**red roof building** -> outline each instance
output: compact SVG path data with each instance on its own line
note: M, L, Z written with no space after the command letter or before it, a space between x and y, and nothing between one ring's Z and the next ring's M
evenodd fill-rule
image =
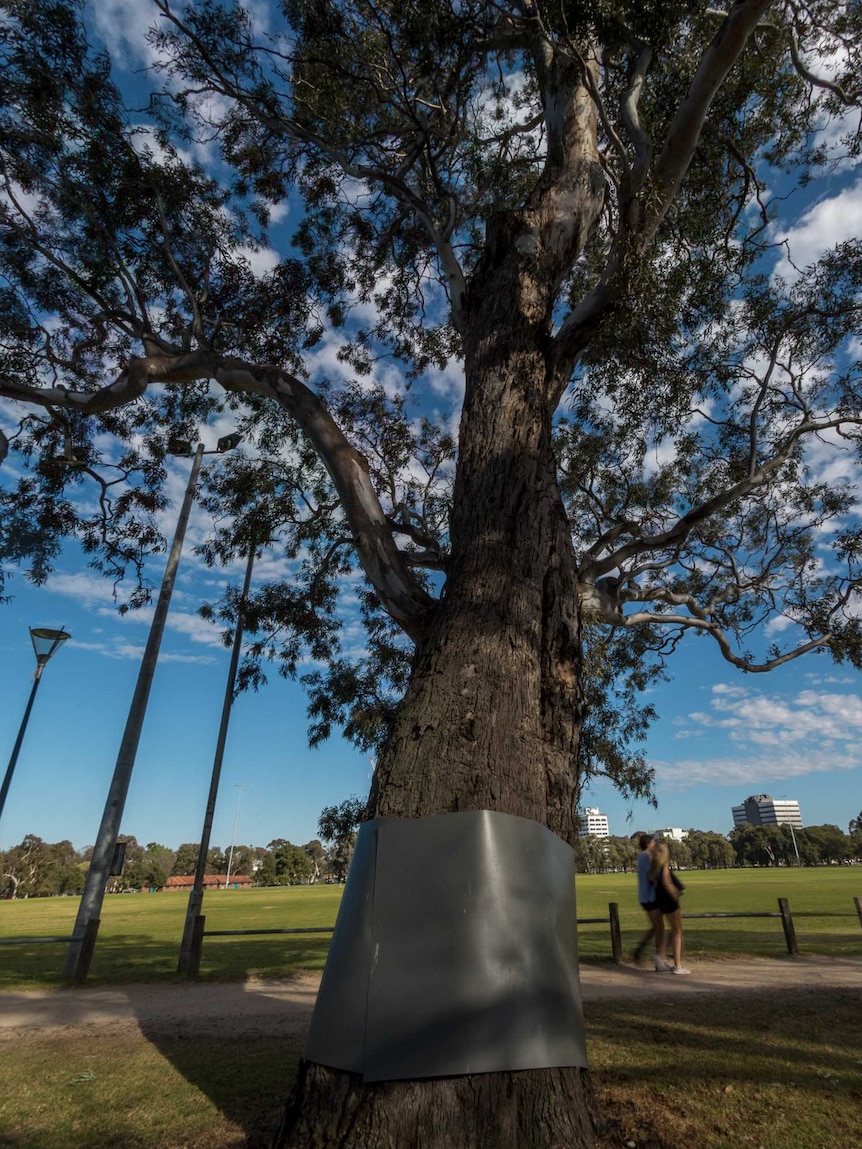
M252 878L247 875L231 875L229 879L227 875L207 874L204 878L203 884L205 889L223 889L229 883L229 888L244 888L252 885ZM194 875L176 875L168 878L163 888L167 890L190 890L194 883Z

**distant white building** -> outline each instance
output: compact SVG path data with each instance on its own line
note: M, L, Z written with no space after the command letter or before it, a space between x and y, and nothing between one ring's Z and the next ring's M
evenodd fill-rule
M598 807L587 807L580 816L580 837L590 836L605 838L609 837L609 828L607 816L601 813Z
M803 826L798 800L776 799L766 793L749 796L742 804L732 807L734 826L739 826L745 823L755 826L779 825L786 824L801 830Z
M680 828L668 827L667 828L657 829L652 832L656 838L663 838L681 842L688 836L688 832Z

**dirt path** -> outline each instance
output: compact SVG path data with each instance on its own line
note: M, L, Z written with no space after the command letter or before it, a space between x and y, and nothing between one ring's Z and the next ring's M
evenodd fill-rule
M150 984L0 993L0 1041L94 1028L103 1032L142 1031L150 1037L207 1034L253 1036L300 1034L306 1030L319 986L319 975L300 975L293 979L179 985ZM737 993L745 991L832 988L862 989L862 958L735 959L730 961L697 963L688 977L657 973L647 968L582 965L581 980L584 1000L675 998L704 993Z

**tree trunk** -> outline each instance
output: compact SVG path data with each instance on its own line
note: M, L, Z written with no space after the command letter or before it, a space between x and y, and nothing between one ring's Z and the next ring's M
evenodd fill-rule
M303 1062L274 1146L308 1149L340 1149L347 1146L371 1149L575 1149L591 1145L602 1120L591 1091L587 1071L571 1068L485 1074L428 1080L363 1084L358 1076Z
M444 595L417 649L412 677L393 735L379 761L371 798L374 815L405 818L486 808L536 820L572 844L577 834L577 757L582 705L576 563L556 477L549 406L542 394L547 369L539 337L526 321L514 332L512 317L485 307L484 339L474 339L467 353L468 386L463 415L452 525L452 557ZM585 1069L559 1068L368 1084L352 1074L304 1062L275 1143L276 1149L397 1149L543 1149L590 1146L600 1119Z

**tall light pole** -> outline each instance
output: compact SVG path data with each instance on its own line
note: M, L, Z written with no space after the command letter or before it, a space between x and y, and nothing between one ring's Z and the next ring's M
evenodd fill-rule
M250 547L239 607L215 753L193 885L189 898L177 969L179 973L196 973L199 960L195 944L195 921L201 913L203 904L205 872L228 728L242 643L245 615L255 557L255 547L253 543Z
M797 862L797 866L801 866L800 857L794 830L792 823L787 823L790 829L792 839Z
M102 905L131 776L135 761L151 688L203 455L210 453L220 453L237 445L240 436L230 435L220 439L215 452L206 452L203 443L197 444L186 489L152 621L92 856L73 932L73 939L68 949L62 975L82 983L87 977L99 924ZM175 442L171 452L178 455L190 455L190 444Z
M240 808L242 793L247 787L241 784L237 784L236 787L238 791L235 817L234 822L226 876L225 889L229 888L230 873L232 868L233 856L236 838L236 834L239 820Z
M68 632L43 628L30 628L30 634L36 657L36 668L32 688L0 791L0 818L2 815L14 771L20 751L44 668L53 655L70 636Z

